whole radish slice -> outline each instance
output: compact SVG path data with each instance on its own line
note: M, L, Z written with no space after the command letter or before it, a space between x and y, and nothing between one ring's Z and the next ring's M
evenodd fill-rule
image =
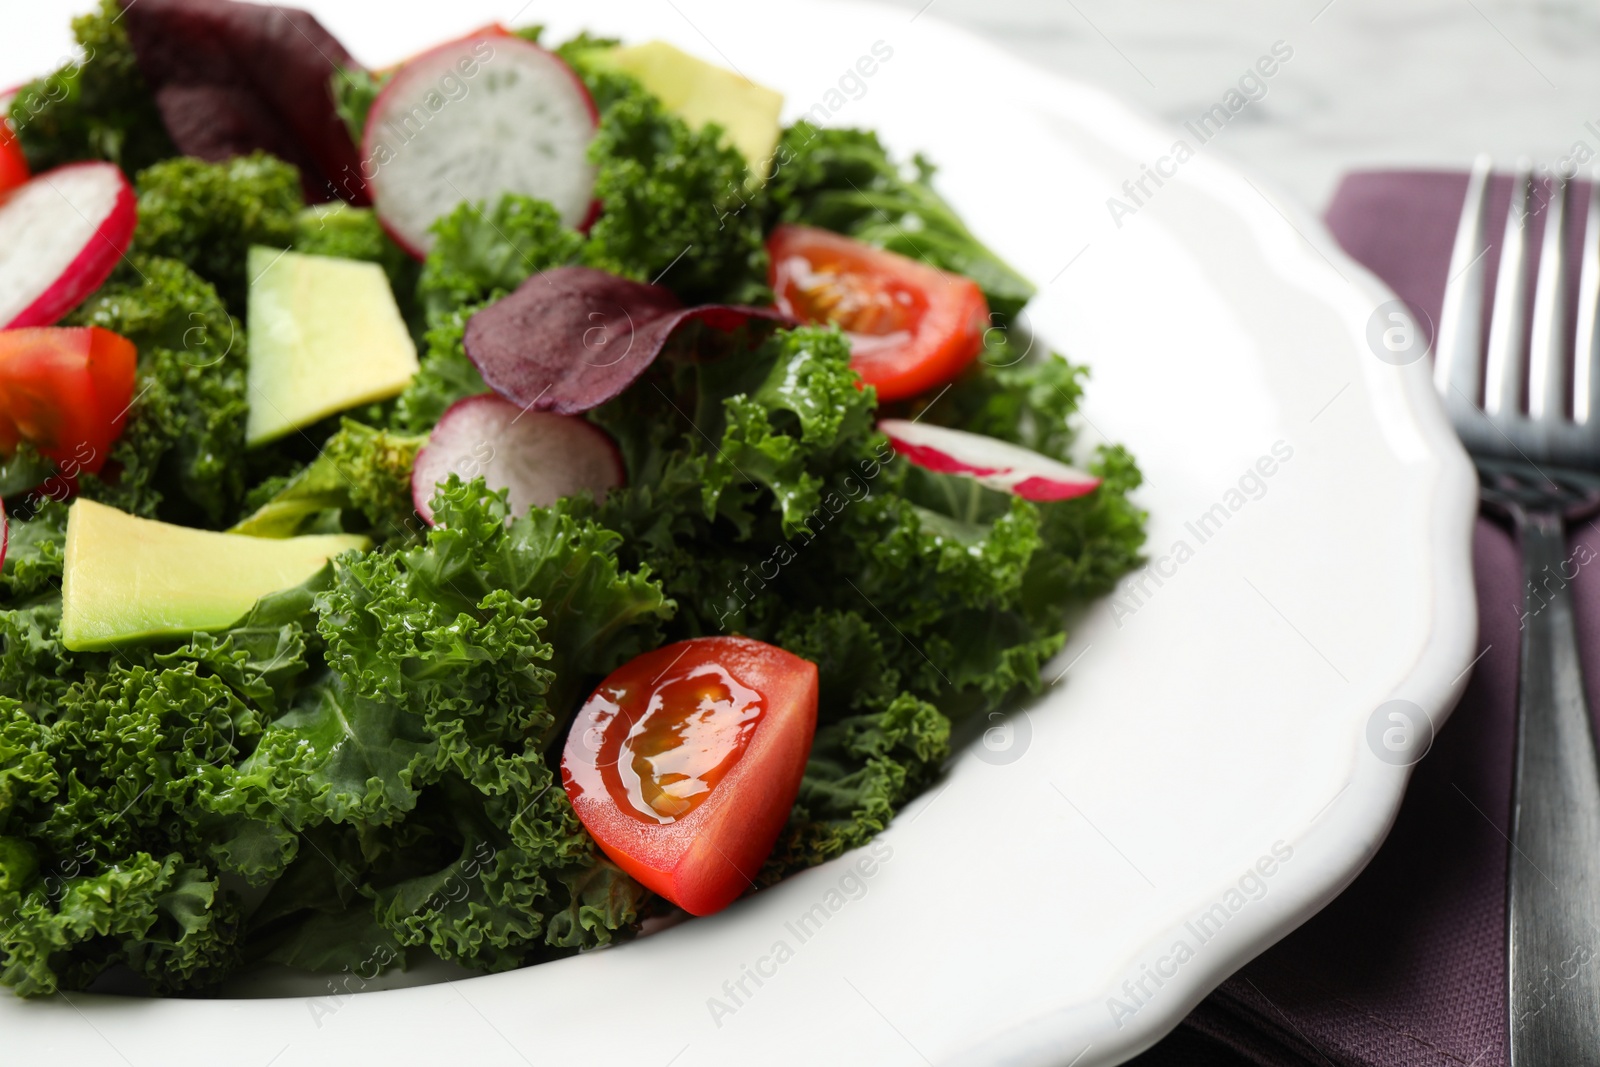
M52 325L104 283L129 245L136 225L135 193L119 168L111 163L87 162L66 165L38 175L0 199L0 329Z
M581 417L526 410L490 392L456 401L443 415L414 462L412 477L413 501L418 514L431 525L435 521L431 504L437 485L454 473L466 480L482 476L491 490L508 489L508 501L513 514L520 515L534 505L546 506L586 489L601 501L609 490L626 482L621 456L609 435Z
M887 436L895 451L913 464L933 472L970 476L985 486L1035 501L1058 501L1086 495L1099 486L1100 479L1025 448L982 435L908 420L886 419L878 422L878 429Z
M431 224L463 201L492 203L505 193L520 193L552 203L566 226L577 227L590 219L595 172L586 155L598 118L592 99L573 71L559 57L521 38L484 34L445 43L406 63L373 102L363 137L362 166L378 216L393 238L419 259L432 247Z

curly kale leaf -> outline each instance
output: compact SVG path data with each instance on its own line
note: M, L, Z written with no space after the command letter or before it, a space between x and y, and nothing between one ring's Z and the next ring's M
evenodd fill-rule
M396 400L391 421L395 428L405 433L428 433L451 405L462 398L487 392L488 388L476 367L465 354L463 340L467 320L482 304L470 304L446 315L426 332L419 371Z
M557 212L548 202L508 193L492 206L464 203L432 225L436 240L425 261L417 289L430 327L446 322L454 312L498 299L535 273L576 260L584 244L582 236L562 226Z
M244 427L248 411L244 367L246 344L242 327L226 310L213 287L182 263L161 257L138 256L119 268L105 286L68 318L71 324L102 326L130 338L140 352L133 403L123 435L114 446L103 477L83 479L83 493L133 513L214 525L237 512L249 471L245 455Z
M794 222L825 228L971 278L984 292L991 310L1009 320L1019 313L1036 288L980 242L931 184L934 167L919 155L911 176L893 162L873 132L842 128L821 129L801 120L785 130L774 156L775 171L768 183L769 223Z
M434 504L438 526L429 532L427 549L408 553L420 593L460 607L501 590L515 598L538 597L548 629L543 638L552 645L550 667L555 676L549 703L563 723L592 684L630 658L658 645L663 624L676 610L647 565L628 566L621 561L622 535L571 513L576 499L509 518L503 493L482 498L481 481L463 485L453 476L438 489Z
M59 588L63 568L67 507L61 503L45 499L27 513L19 516L14 510L7 515L7 543L3 566L0 566L0 591L14 601Z
M583 254L585 263L638 281L660 282L688 303L766 303L763 193L747 191L748 165L737 149L723 143L717 126L694 131L631 77L583 60L593 42L575 41L557 51L572 63L589 88L600 110L600 123L589 153L597 168L594 196L602 203Z
M761 881L768 884L797 869L812 866L864 844L887 826L896 811L928 784L949 752L950 721L931 704L903 693L880 711L853 716L819 726L800 791L790 820L762 871Z
M263 152L215 163L187 157L161 162L137 174L139 222L133 245L133 252L177 259L215 286L228 308L238 315L245 311L247 288L246 260L250 245L290 248L299 232L298 216L304 205L297 169Z
M0 810L0 839L24 840L34 860L32 875L0 893L0 980L29 995L85 986L111 965L125 964L162 992L210 984L236 965L242 927L237 900L221 891L216 869L204 857L238 836L238 826L209 816L216 794L226 786L230 764L260 730L259 717L224 680L191 661L163 667L107 661L33 713L10 701L0 712L0 780L8 783Z
M318 630L329 676L304 690L293 711L269 724L235 791L243 811L282 810L296 828L329 822L365 828L392 827L391 846L353 871L381 926L400 946L425 946L445 958L492 969L516 965L533 953L602 943L633 922L646 896L631 880L586 873L605 869L554 777L546 751L568 721L575 704L599 676L658 640L658 624L672 609L647 573L622 571L615 560L616 535L553 508L510 517L503 498L453 479L441 488L435 507L441 522L416 549L340 561L330 587L317 595ZM302 904L323 915L337 908Z
M96 11L73 19L73 33L83 54L51 74L21 87L10 105L9 120L32 171L38 173L71 161L101 159L120 165L130 176L158 161L176 154L148 87L141 74L124 27L120 23L122 11L118 0L103 0Z
M10 920L0 935L0 981L24 996L47 995L61 988L83 988L111 966L124 964L145 979L154 992L174 992L211 983L238 965L240 924L237 903L224 896L217 881L172 853L160 858L140 851L93 875L63 879L54 893L37 888L25 893L0 893L0 915Z
M845 337L833 328L806 327L775 331L754 350L707 362L662 359L621 397L596 411L594 418L616 438L630 473L630 488L611 494L603 514L633 536L643 536L649 559L657 552L673 556L673 540L694 522L725 522L746 542L755 534L758 510L775 505L784 535L798 535L823 507L826 474L845 466L873 439L874 393L859 388Z
M1106 484L1087 498L1041 505L983 488L969 478L931 474L898 460L874 428L874 403L848 369L848 349L836 332L806 328L778 332L753 351L726 360L660 361L626 393L594 414L621 446L633 479L594 512L602 523L623 533L626 558L650 563L680 608L669 637L730 631L769 641L819 663L822 721L798 806L767 876L826 858L865 840L934 773L948 746L949 722L998 708L1043 686L1042 665L1063 646L1065 611L1137 563L1144 515L1126 499L1139 477L1125 453L1111 449L1098 462ZM1055 452L1070 444L1078 372L1064 365L997 372L1001 380L959 386L963 416L977 424L1019 418L1004 435ZM946 414L933 404L927 418Z
M85 987L111 966L126 965L160 992L209 986L245 962L265 959L316 967L382 969L416 948L481 969L502 969L627 937L650 905L647 891L603 858L576 818L556 776L553 751L578 701L604 673L657 642L673 606L647 571L618 564L619 536L557 507L512 517L502 496L455 480L441 487L435 509L445 524L405 551L346 555L297 588L269 596L224 633L194 635L178 647L139 646L62 660L67 677L49 677L60 605L51 581L59 562L59 505L24 523L17 558L0 577L15 598L0 609L0 645L31 624L42 655L28 665L0 662L0 983L28 995ZM37 678L46 698L36 700L15 683ZM248 908L238 880L266 889ZM345 428L353 441L373 442L377 431Z
M427 438L420 435L398 435L344 418L338 431L327 440L317 458L282 484L272 496L232 528L231 532L264 537L290 537L305 532L331 511L334 528L355 532L368 532L378 541L410 538L419 524L412 507L411 471L417 452Z

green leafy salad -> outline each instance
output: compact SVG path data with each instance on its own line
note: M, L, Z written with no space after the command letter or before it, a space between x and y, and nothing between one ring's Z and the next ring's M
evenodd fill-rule
M258 963L365 974L435 958L486 972L513 968L632 938L648 917L707 910L867 843L937 777L953 749L1048 683L1068 610L1106 592L1140 560L1145 515L1129 498L1141 474L1121 446L1076 447L1072 424L1087 372L1023 339L1014 324L1033 287L973 236L933 187L931 165L893 160L871 131L778 124L776 95L670 48L488 28L380 72L361 67L309 16L295 12L305 43L270 31L254 5L194 2L229 48L304 49L279 59L290 85L227 120L203 92L160 93L211 76L180 68L195 19L111 1L73 24L86 58L18 91L1 146L23 175L0 199L0 474L10 530L0 581L0 982L28 997L134 975L153 994L203 991ZM107 205L74 264L49 287L6 228L49 176ZM576 806L585 735L619 715L634 728L594 743L640 773L649 805L619 816ZM714 900L683 890L678 845L618 846L608 826L668 837L698 815L700 831L745 856ZM658 683L686 651L709 657L684 681L724 678L665 728L629 716L625 687ZM670 762L709 736L716 766ZM789 791L750 810L758 775Z

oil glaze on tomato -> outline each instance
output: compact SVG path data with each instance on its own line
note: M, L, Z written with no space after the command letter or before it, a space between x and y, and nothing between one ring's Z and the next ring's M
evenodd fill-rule
M606 679L583 706L569 734L562 762L563 780L576 813L607 855L643 884L695 914L709 914L727 905L748 887L773 846L797 794L815 726L817 701L816 665L773 646L740 637L708 637L677 643L633 659Z

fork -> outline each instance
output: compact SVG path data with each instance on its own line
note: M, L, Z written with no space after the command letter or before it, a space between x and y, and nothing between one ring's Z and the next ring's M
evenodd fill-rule
M1563 337L1573 272L1563 237L1574 189L1563 176L1553 180L1531 304L1526 299L1531 217L1535 214L1537 184L1527 160L1514 170L1511 210L1505 225L1485 347L1483 333L1490 159L1480 156L1473 166L1452 253L1437 337L1434 377L1453 425L1475 461L1484 505L1510 516L1521 542L1525 585L1508 892L1508 1000L1512 1067L1551 1067L1600 1062L1600 776L1578 649L1569 584L1577 569L1566 549L1565 524L1600 509L1600 329L1600 180L1591 187L1576 286L1577 334L1570 348ZM1527 407L1522 411L1524 363L1527 368Z

